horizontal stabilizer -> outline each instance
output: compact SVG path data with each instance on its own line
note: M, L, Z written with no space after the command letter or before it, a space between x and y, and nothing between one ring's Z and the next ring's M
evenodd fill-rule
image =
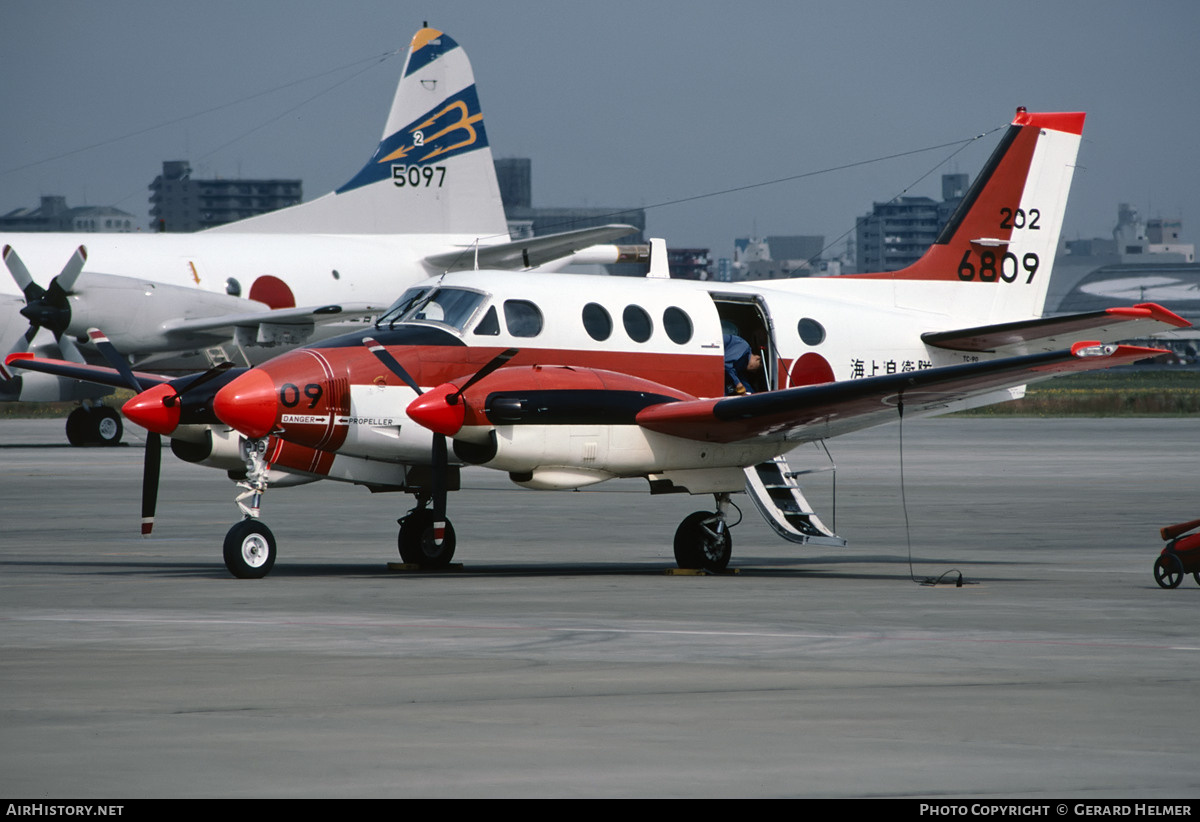
M929 345L948 350L1001 353L1013 355L1060 349L1084 339L1106 342L1135 338L1191 325L1188 321L1157 304L1146 303L1130 307L1121 307L1066 316L1045 318L923 334L921 339Z
M1070 349L839 382L793 388L745 396L664 403L645 408L636 415L636 423L649 430L693 440L728 443L755 438L806 441L862 430L895 419L904 411L916 414L944 409L949 404L998 390L1036 382L1065 373L1101 369L1134 362L1168 352L1159 349L1078 343Z
M612 224L603 226L583 229L524 239L496 245L464 247L456 251L436 254L425 258L425 263L440 271L455 271L488 268L516 270L534 267L567 257L590 246L608 242L639 232L635 226L621 224Z

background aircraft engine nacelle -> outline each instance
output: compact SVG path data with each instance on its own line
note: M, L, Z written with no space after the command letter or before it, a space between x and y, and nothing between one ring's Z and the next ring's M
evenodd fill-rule
M124 355L178 349L185 345L205 345L225 340L228 333L175 335L169 333L172 322L184 318L234 315L267 311L270 306L220 293L207 292L196 288L171 285L112 275L85 273L79 277L74 293L69 296L70 318L66 333L85 339L89 328L100 328ZM137 311L131 311L129 306L137 306Z

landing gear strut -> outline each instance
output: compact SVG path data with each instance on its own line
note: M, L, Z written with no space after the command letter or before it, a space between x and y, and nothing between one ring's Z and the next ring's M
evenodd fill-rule
M713 512L701 511L693 513L683 520L676 532L674 540L674 554L679 568L719 572L725 570L731 557L732 542L726 517L730 501L728 493L716 493L717 510Z
M74 446L96 445L105 446L114 446L119 444L123 434L123 423L119 413L114 409L107 406L96 405L91 407L83 406L77 408L68 416L66 424L66 433L69 443Z
M456 536L451 522L444 518L440 542L438 538L438 522L433 511L424 507L426 500L418 497L418 507L399 520L398 548L402 561L407 564L417 565L426 569L439 569L447 567L453 558L456 545Z
M270 529L259 519L262 494L266 491L269 466L264 459L268 440L264 439L244 440L244 455L247 466L246 479L237 485L246 490L236 498L236 503L245 517L227 532L223 548L223 556L226 567L235 577L243 579L258 579L266 576L273 567L277 556L276 541Z

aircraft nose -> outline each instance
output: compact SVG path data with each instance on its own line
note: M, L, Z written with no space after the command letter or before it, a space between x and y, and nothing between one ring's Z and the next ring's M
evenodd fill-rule
M465 404L460 396L453 405L449 401L449 396L457 392L457 387L451 384L443 384L419 396L411 402L407 408L407 414L414 421L432 431L448 436L453 436L462 428L465 417Z
M270 433L276 426L278 402L274 381L267 373L259 369L252 369L238 377L218 391L213 402L213 411L222 422L251 438L260 438Z
M136 395L123 405L122 412L126 418L149 431L168 436L174 432L180 421L181 408L176 396L176 389L168 383L163 383Z

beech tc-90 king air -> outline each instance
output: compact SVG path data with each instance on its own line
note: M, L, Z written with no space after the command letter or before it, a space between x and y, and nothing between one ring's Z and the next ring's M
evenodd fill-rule
M516 484L533 489L573 489L619 477L645 477L652 493L713 494L716 508L686 517L674 536L675 557L681 567L720 571L731 559L730 494L745 488L777 534L798 543L844 544L810 509L783 455L800 445L914 415L942 412L1020 397L1025 385L1061 374L1127 364L1162 352L1110 343L1188 324L1153 303L1056 318L1040 317L1085 116L1077 113L1036 114L1020 111L938 240L918 262L898 272L739 285L664 279L665 267L653 254L647 279L471 271L451 273L410 288L371 328L285 353L215 389L209 376L154 385L152 379L130 373L126 383L146 389L123 409L130 419L164 436L215 418L242 436L223 439L219 425L208 436L225 444L208 462L242 471L241 520L226 535L223 558L236 577L263 577L275 562L277 542L260 517L262 494L271 486L326 478L415 494L417 506L400 520L399 549L404 561L432 568L449 563L457 542L445 505L464 463L506 472ZM746 395L725 396L724 337L732 331L760 352L764 367ZM50 369L50 363L21 362L24 367Z
M193 234L119 234L37 233L0 235L0 250L12 278L0 277L0 352L31 352L78 362L104 362L86 332L98 326L136 367L179 374L227 361L244 366L265 361L287 347L368 325L404 288L431 275L458 268L526 268L547 263L614 262L642 252L640 247L595 246L635 231L629 226L600 227L511 242L471 66L462 48L446 34L426 27L414 35L379 146L363 168L341 188L313 201ZM0 368L0 401L87 401L66 423L71 442L113 444L120 439L120 418L113 409L90 403L112 390L46 374L11 375ZM37 281L65 263L66 267L44 287ZM185 179L164 185L187 187Z

